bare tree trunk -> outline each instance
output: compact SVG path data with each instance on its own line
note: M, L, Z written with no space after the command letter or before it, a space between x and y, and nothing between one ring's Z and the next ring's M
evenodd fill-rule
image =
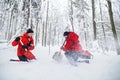
M47 9L46 14L46 18L45 31L45 47L47 44L47 32L48 20L48 16L49 12L48 14L49 10L49 0L47 0Z
M44 37L45 33L44 35L45 30L44 29L44 24L46 23L43 22L42 34L42 46L44 46Z
M10 15L10 19L9 26L7 32L7 40L10 40L11 34L12 36L11 32L11 29L12 25L11 27L12 23L13 13L13 8Z
M31 26L29 25L30 23L30 0L28 0L27 7L28 7L27 16L27 27Z
M71 14L71 20L70 18L71 22L72 30L74 31L73 19L73 2L71 0L71 12L72 16Z
M36 32L35 41L35 45L37 45L39 37L39 26L38 25L39 21L40 20L36 19Z
M107 46L106 42L107 43L106 37L105 30L103 23L101 24L102 26L104 36L105 44L105 49L108 50ZM103 21L103 16L102 11L101 0L99 0L100 12L101 17L101 21Z
M87 29L86 28L85 17L83 15L83 22L84 30L85 42L85 46L87 49L87 36L86 31Z
M97 35L96 31L96 27L95 16L95 2L96 1L92 0L92 18L93 22L92 20L93 24L94 36L94 40L98 39L97 38L96 35Z
M5 34L5 39L8 40L8 36L9 24L7 22L6 28L7 26ZM6 10L7 15L9 15L7 11ZM9 17L7 20L9 21Z
M108 9L110 20L111 25L114 38L115 42L116 50L117 50L117 54L120 55L120 49L118 39L116 30L113 17L112 7L111 0L107 0L108 5Z
M51 29L51 24L50 22L49 34L49 40L48 38L49 47L51 44L51 34L52 30Z
M70 0L71 2L71 7L70 16L70 20L73 32L74 32L74 28L73 21L73 4L72 0Z

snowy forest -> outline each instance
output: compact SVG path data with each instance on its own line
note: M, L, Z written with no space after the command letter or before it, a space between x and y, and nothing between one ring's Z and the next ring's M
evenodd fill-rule
M120 51L120 0L0 0L0 80L120 80ZM86 59L78 58L78 62L76 59L76 65L71 64L65 53L67 53L61 47L64 42L65 44L65 36L63 36L65 31L70 31L79 35L79 41L77 37L76 43L78 40L84 51L88 51L90 54L90 58ZM19 44L17 47L13 47L13 42L17 45L16 37L23 35L30 28L34 31L33 36L35 46L29 42L29 46L27 45L27 50L22 46L26 47L22 43L20 44L21 40L19 38ZM22 57L26 57L25 54L27 52L33 53L35 57L34 56L34 60L25 61L19 60L21 56L18 55L17 51L21 51ZM61 53L62 57L60 62L55 61L53 57L56 51ZM32 46L35 49L30 52L28 48ZM29 41L30 37L27 37ZM13 62L10 60L13 59Z
M107 54L110 51L117 52L117 54L120 54L120 39L120 26L119 28L120 22L120 0L0 0L0 38L1 42L5 41L9 43L17 36L23 33L26 29L31 28L35 31L34 36L36 46L39 42L42 46L48 46L61 45L64 39L63 36L64 31L73 31L79 34L81 43L84 49L94 49L98 51L102 51L103 54Z
M63 32L66 31L73 31L79 34L81 43L84 48L87 49L96 49L104 54L108 53L110 51L117 51L117 54L120 54L120 39L120 26L119 28L120 22L120 0L0 0L0 40L5 40L9 43L12 40L17 36L23 33L27 28L31 28L35 31L34 36L36 46L39 42L42 46L49 46L60 45L63 41Z

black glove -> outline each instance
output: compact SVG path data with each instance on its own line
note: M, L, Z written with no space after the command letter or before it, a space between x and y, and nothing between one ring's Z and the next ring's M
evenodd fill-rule
M23 45L22 48L27 49L28 51L28 46Z
M20 37L16 37L15 41L19 41L20 39Z

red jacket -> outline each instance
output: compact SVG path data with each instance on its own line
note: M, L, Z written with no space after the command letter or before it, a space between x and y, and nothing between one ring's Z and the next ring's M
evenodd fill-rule
M27 35L27 33L23 33L25 34L22 36L20 36L20 39L25 46L26 46L30 44L30 41L32 45L30 46L28 46L28 50L33 50L34 48L34 41L32 37L30 39ZM17 46L18 44L17 52L17 56L21 56L24 55L25 51L26 50L22 48L22 45L19 40L18 42L14 40L12 43L12 46Z
M63 48L62 49L62 50L67 51L74 51L78 52L82 51L82 48L80 44L79 43L79 37L76 33L72 32L70 32L66 40L66 42Z

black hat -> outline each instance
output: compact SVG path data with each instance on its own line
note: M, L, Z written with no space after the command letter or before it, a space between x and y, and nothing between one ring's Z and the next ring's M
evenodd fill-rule
M27 33L34 33L34 32L31 28L27 30Z
M63 36L68 36L70 32L66 31L67 32L64 32Z

